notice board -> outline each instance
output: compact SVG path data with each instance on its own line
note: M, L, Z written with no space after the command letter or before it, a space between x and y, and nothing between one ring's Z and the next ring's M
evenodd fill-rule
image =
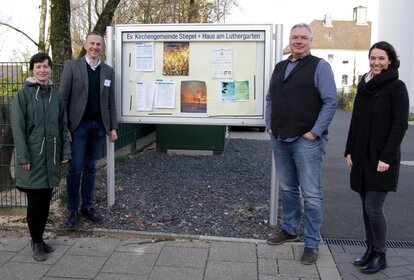
M120 122L163 124L237 125L264 126L265 98L272 69L272 56L273 34L272 24L151 24L149 25L115 25L115 63L118 117Z

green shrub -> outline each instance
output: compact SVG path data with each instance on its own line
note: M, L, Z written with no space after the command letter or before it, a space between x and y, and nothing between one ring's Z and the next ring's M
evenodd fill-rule
M349 93L339 92L338 95L338 104L340 104L343 110L347 111L351 111L353 110L353 106L357 90L357 88L354 84L354 86L351 86L350 91Z
M115 159L115 165L116 167L123 162L127 161L131 159L128 155L118 155L120 156L116 156Z

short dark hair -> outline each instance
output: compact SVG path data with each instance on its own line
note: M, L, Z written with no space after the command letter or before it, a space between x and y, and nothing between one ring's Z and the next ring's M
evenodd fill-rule
M35 63L40 63L45 61L46 60L48 61L48 65L52 68L53 63L52 62L51 58L48 54L44 53L40 52L42 53L38 53L32 56L29 63L29 68L32 72Z
M85 41L87 41L88 36L92 35L96 35L101 37L102 38L102 42L104 42L104 39L103 34L98 31L91 31L90 33L89 31L85 37Z
M398 58L395 48L389 43L385 41L381 41L372 45L372 47L370 48L368 56L370 56L372 50L375 49L380 49L386 52L388 57L391 62L391 63L389 66L389 68L393 68L398 69L400 65L400 61Z

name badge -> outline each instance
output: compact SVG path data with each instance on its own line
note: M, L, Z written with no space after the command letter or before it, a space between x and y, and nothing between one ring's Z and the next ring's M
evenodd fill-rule
M105 87L110 87L111 81L112 80L105 79L104 84Z

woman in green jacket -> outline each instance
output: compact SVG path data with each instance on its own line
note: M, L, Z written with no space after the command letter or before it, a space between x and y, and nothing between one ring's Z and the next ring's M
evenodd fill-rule
M49 206L53 188L57 186L61 177L61 164L66 163L71 157L65 108L59 92L53 88L50 78L52 71L52 60L46 53L39 53L30 58L30 70L34 76L25 80L24 87L20 89L13 99L11 108L13 133L16 156L17 167L15 171L17 188L26 193L28 202L27 209L27 222L32 240L33 258L38 261L45 261L48 253L55 250L43 241L43 235L49 212Z

